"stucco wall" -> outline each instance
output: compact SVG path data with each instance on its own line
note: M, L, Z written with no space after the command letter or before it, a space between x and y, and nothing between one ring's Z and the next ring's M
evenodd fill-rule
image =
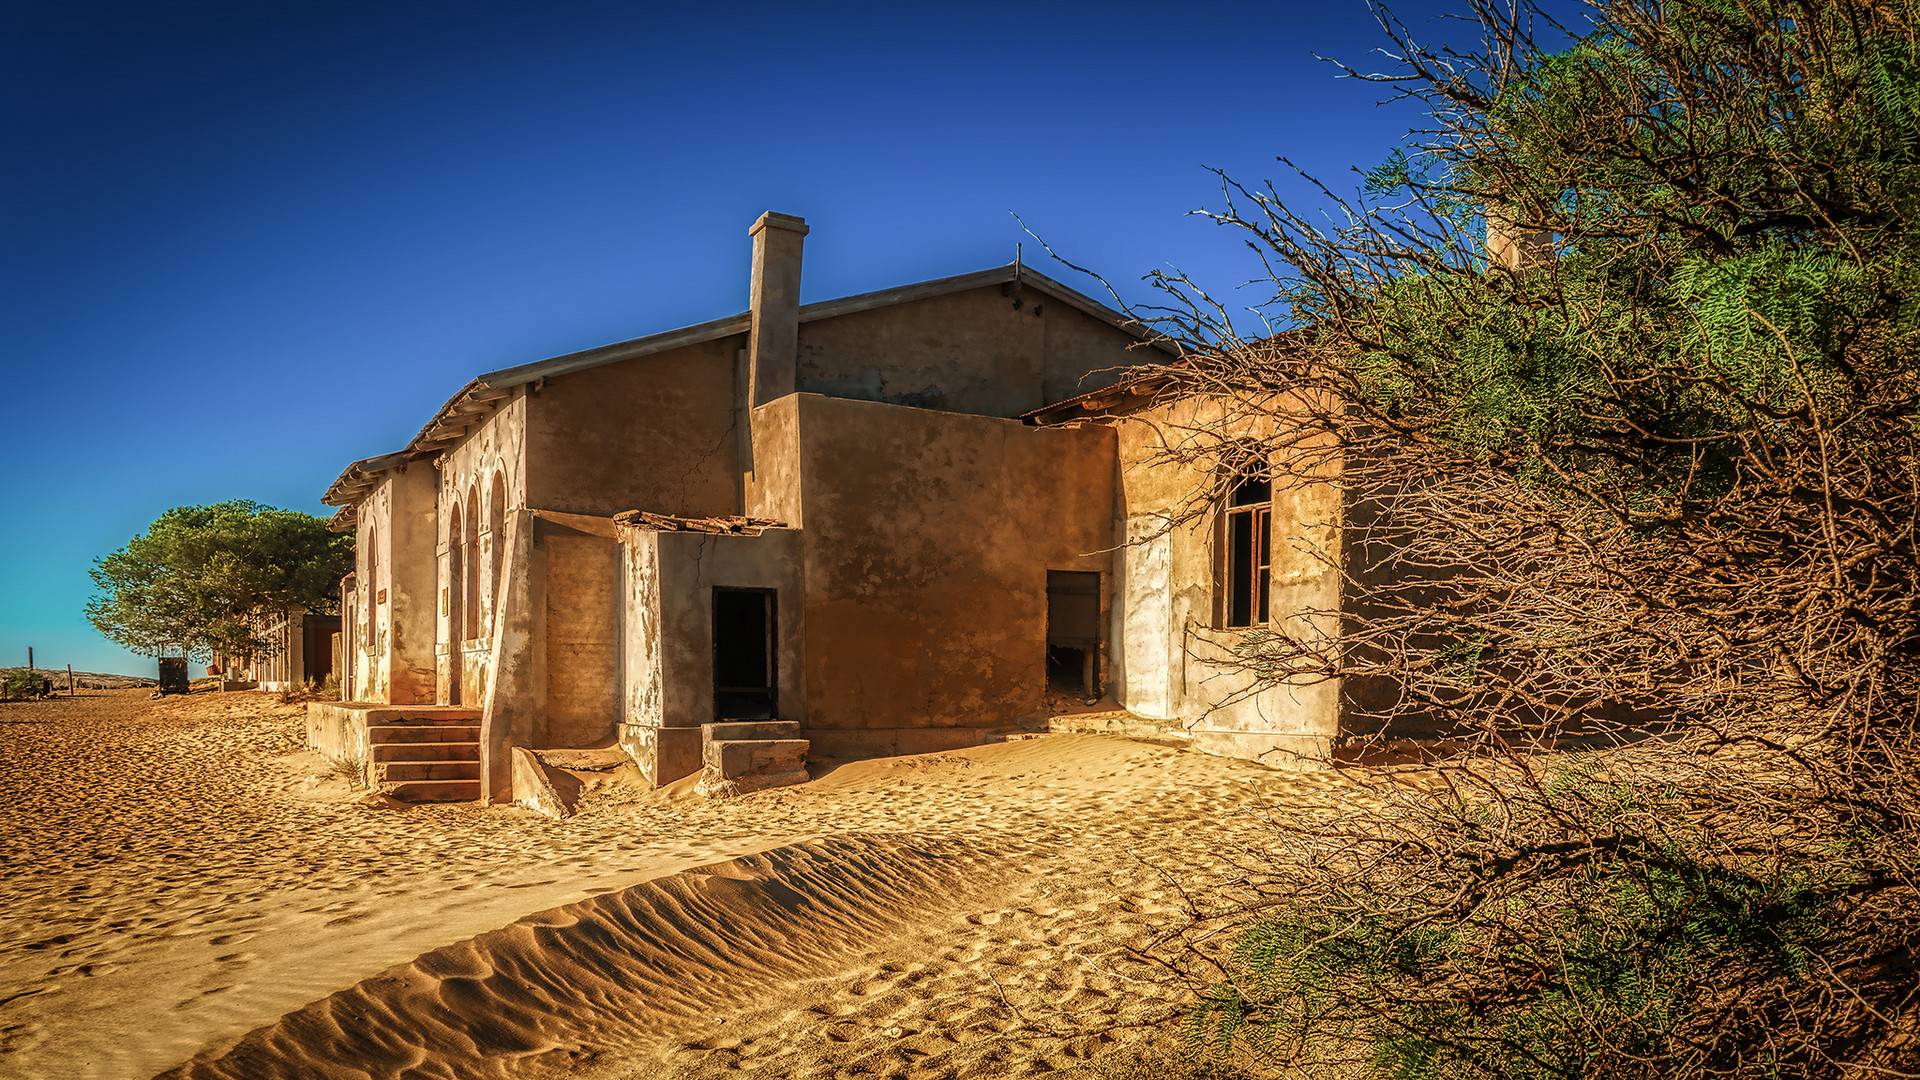
M804 720L808 716L801 569L801 535L794 530L770 529L757 536L726 536L629 530L623 536L624 667L625 693L618 741L652 781L663 785L700 769L700 725L714 721L712 600L714 586L771 589L776 593L778 712L781 719Z
M418 462L388 472L358 507L356 531L356 623L355 691L360 700L407 704L428 703L434 700L435 575L434 566L435 472L428 464Z
M620 553L617 541L604 537L555 534L541 538L546 550L546 620L547 696L541 747L593 747L610 745L620 713Z
M707 516L737 513L739 490L735 413L735 357L746 339L741 335L555 377L526 398L527 505L549 510L607 516L635 508L676 515Z
M456 669L462 680L458 700L471 706L484 701L493 665L491 646L502 590L494 572L495 550L505 539L495 533L494 520L526 504L526 400L523 389L499 406L447 453L439 468L436 495L437 532L435 550L436 601L435 641L436 699L444 703L454 699L451 682ZM459 504L463 526L475 539L468 556L476 560L480 623L476 634L455 633L449 556L454 505ZM504 506L494 513L494 477L499 476L505 488ZM468 494L474 494L475 522L466 524Z
M1140 346L1136 340L1103 321L1070 306L1048 301L1042 321L1045 327L1045 347L1040 404L1051 404L1110 385L1127 373L1116 369L1138 364L1167 362L1169 356L1157 350Z
M1043 708L1044 692L1047 570L1109 571L1113 496L1114 432L1103 427L1033 428L1011 421L802 394L795 403L805 506L807 722L815 730L999 726Z
M1117 553L1114 663L1121 702L1142 716L1177 719L1201 749L1289 766L1323 755L1340 731L1340 686L1334 682L1260 689L1228 660L1234 648L1259 630L1218 629L1215 601L1219 507L1208 508L1199 519L1175 524L1188 497L1208 486L1210 463L1154 461L1164 442L1182 440L1184 432L1221 427L1221 409L1204 399L1187 399L1116 419L1121 477L1117 512L1129 543ZM1341 494L1335 483L1274 487L1270 623L1263 629L1324 645L1334 640L1341 597L1340 552Z
M1111 381L1111 377L1077 388L1082 376L1093 370L1146 361L1148 354L1126 348L1135 340L1117 329L1028 287L1007 295L996 285L801 324L798 390L823 395L990 416L1013 417Z
M803 528L805 512L801 482L802 467L799 438L799 395L789 395L751 411L752 471L745 476L743 502L746 515L778 521L795 528Z

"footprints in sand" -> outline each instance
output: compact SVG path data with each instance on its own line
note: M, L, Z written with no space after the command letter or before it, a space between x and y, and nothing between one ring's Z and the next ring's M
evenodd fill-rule
M1135 1019L1172 1004L1171 992L1145 979L1148 973L1126 950L1149 939L1178 902L1160 877L1137 865L1117 866L1049 866L1039 896L973 913L898 949L839 980L797 986L785 1000L729 1018L724 1029L679 1042L664 1056L682 1077L708 1079L746 1074L820 1079L859 1076L1021 1075L1071 1069L1107 1051L1117 1036L1073 1034Z
M75 976L82 978L91 978L107 975L119 969L119 965L109 962L96 962L55 968L50 971L49 975L54 977Z
M1178 921L1184 900L1158 870L1197 890L1227 869L1213 853L1256 842L1262 814L1338 813L1337 779L1293 775L1114 738L1069 736L839 768L803 790L712 802L591 794L564 824L457 805L391 813L302 799L258 780L304 731L304 716L248 695L215 702L196 695L18 732L1 750L0 884L11 908L0 920L0 948L15 956L0 1036L6 1066L33 1075L80 1075L79 1062L129 1052L115 1035L90 1032L79 1008L105 1003L157 1017L185 1050L148 1049L122 1073L148 1076L191 1055L206 1015L234 1013L303 961L289 930L330 931L330 949L359 950L391 929L390 913L432 903L476 905L493 896L545 908L535 891L579 881L606 895L605 867L701 857L830 832L883 834L914 844L959 840L994 852L986 866L1012 883L1004 891L873 955L831 955L814 976L756 975L738 986L745 1004L718 1022L634 1031L643 1044L594 1046L604 1061L634 1060L609 1076L774 1076L1009 1075L1070 1069L1106 1050L1107 1037L1043 1037L1131 1019L1177 1003L1127 952ZM144 979L140 950L183 959L164 979ZM105 818L65 794L79 789L116 806ZM570 920L526 923L530 935L565 930Z

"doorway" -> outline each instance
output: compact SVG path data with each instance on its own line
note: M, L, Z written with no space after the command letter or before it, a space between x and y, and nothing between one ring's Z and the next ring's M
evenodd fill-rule
M713 593L714 672L715 720L771 719L777 717L777 616L775 591L770 589L714 588Z
M1095 699L1101 695L1098 665L1100 637L1100 574L1096 572L1048 571L1046 656L1048 686L1054 692L1084 699Z

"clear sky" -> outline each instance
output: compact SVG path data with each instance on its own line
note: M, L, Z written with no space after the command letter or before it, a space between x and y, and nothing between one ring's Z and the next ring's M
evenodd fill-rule
M1174 265L1226 290L1256 272L1237 238L1186 212L1221 202L1207 165L1298 192L1274 157L1284 155L1343 189L1397 145L1417 115L1313 58L1316 51L1372 69L1382 38L1364 4L813 4L294 0L131 2L9 0L0 14L0 665L22 664L30 644L41 666L151 674L153 663L107 644L83 620L90 565L170 507L243 498L323 514L319 496L348 461L397 449L472 375L745 310L751 221L769 208L809 219L802 299L808 302L1004 264L1024 240L1029 263L1084 290L1094 284L1044 260L1010 210L1070 259L1103 272L1132 301L1149 299L1140 275ZM1396 10L1417 29L1458 37L1463 31L1411 3Z

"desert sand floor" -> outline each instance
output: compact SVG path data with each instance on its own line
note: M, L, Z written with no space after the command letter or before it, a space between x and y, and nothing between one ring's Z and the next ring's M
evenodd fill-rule
M304 745L304 708L250 693L149 700L145 691L85 692L71 700L0 707L0 1078L571 1076L585 1078L1012 1076L1075 1069L1137 1034L1123 1026L1180 1004L1128 951L1179 920L1185 893L1215 889L1234 874L1223 853L1259 842L1270 816L1339 815L1361 795L1336 773L1292 774L1120 737L1064 734L955 752L841 765L807 785L711 803L676 788L652 794L613 784L586 793L577 816L557 822L518 808L369 806Z

